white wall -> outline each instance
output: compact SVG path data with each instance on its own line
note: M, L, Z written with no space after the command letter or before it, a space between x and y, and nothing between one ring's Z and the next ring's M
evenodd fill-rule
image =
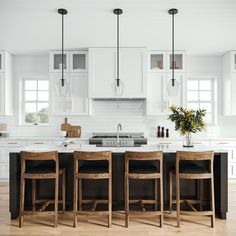
M173 136L179 135L173 130L173 125L163 117L147 117L143 115L145 107L142 103L133 102L125 103L120 103L119 108L115 102L106 104L100 102L96 104L95 111L96 111L94 116L86 117L69 117L69 121L73 124L81 125L82 129L82 137L90 136L91 132L106 131L115 131L117 123L122 123L123 127L123 131L131 131L136 132L141 131L145 132L145 135L155 137L157 125L165 126L166 128L170 128L170 135ZM218 129L222 137L236 137L236 117L224 117L222 114L222 74L221 57L207 56L187 56L186 60L187 62L186 69L187 73L187 77L199 75L201 76L205 75L216 76L218 85L218 127L210 128L208 130L208 136L214 136L218 134ZM39 55L37 56L31 55L14 56L14 71L16 84L21 76L28 75L48 75L49 66L49 59L48 55ZM33 136L37 135L42 136L53 135L57 135L64 117L51 117L51 125L48 127L33 127L18 126L18 116L11 118L0 118L0 122L7 122L12 135L23 136L21 135ZM15 91L15 100L18 101L18 91ZM206 136L203 133L198 136Z

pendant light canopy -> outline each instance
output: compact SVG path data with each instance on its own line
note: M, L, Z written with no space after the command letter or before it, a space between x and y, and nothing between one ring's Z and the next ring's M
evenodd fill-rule
M120 73L119 69L120 65L120 56L119 33L120 35L119 28L119 17L123 12L123 10L121 9L114 9L113 12L116 16L117 14L117 45L116 49L117 51L116 53L117 57L116 61L117 65L116 72L117 72L116 79L113 81L112 86L114 95L118 97L122 96L124 88L124 84L123 83L120 79Z
M56 89L58 96L62 97L65 96L66 96L67 88L68 86L66 81L64 77L65 62L64 61L64 15L66 15L68 13L66 9L58 9L58 13L62 16L62 48L61 59L62 57L61 69L62 75L61 73L61 78L56 85Z
M177 96L179 88L179 83L175 78L174 69L175 71L175 62L174 45L174 14L175 16L178 12L178 9L173 8L168 11L169 14L172 15L172 49L171 62L172 76L169 82L168 83L167 87L168 93L171 96Z

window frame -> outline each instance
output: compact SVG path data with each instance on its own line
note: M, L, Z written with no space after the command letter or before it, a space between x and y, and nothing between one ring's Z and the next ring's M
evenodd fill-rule
M49 93L48 95L48 100L46 101L38 101L38 96L36 100L37 101L26 101L25 96L25 92L28 91L37 91L37 97L38 95L38 81L48 81L48 90L39 90L42 91L49 91L47 92L50 93L50 81L48 77L42 76L24 76L21 81L22 81L21 91L22 97L21 115L22 125L27 126L49 126L50 124L50 115L49 117L50 111L50 94ZM36 103L36 109L37 111L38 103L40 102L44 103L42 102L48 103L48 122L46 123L26 123L25 120L25 104L28 103ZM28 80L37 81L37 89L35 90L26 90L25 87L25 81L27 81Z
M188 108L188 103L198 103L198 105L201 103L211 103L211 109L212 107L211 114L211 122L207 123L207 125L212 126L216 125L217 123L217 77L215 76L196 75L194 76L189 76L187 80L186 87L186 105ZM188 87L188 81L198 81L198 85L199 85L199 81L203 81L210 80L211 82L211 90L200 90L200 88L199 86L197 90L189 90ZM200 91L211 91L211 99L209 100L200 100ZM193 100L189 101L188 98L188 91L197 91L198 93L198 100Z

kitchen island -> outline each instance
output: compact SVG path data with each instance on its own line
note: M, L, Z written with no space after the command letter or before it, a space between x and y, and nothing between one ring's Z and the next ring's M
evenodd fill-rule
M201 151L212 150L215 152L214 167L215 203L216 215L222 219L226 219L226 214L228 210L228 151L223 149L218 149L207 146L198 146L188 149L181 146L167 145L157 145L138 147L119 147L114 148L96 147L92 145L86 145L62 147L51 145L32 145L10 151L10 208L11 218L14 219L18 218L20 193L20 172L21 168L20 157L20 151L34 151L38 152L45 151L58 151L59 154L60 168L66 168L66 210L72 211L73 197L73 188L74 184L73 175L74 170L73 153L75 150L88 151L95 151L110 150L112 153L112 185L113 211L124 210L124 159L125 151L155 151L162 150L164 154L163 167L164 209L168 211L169 195L169 169L175 165L176 151ZM136 198L152 199L154 195L154 182L151 180L139 180L130 182L130 198ZM106 198L107 194L107 185L105 181L98 180L94 181L85 180L83 194L83 199ZM197 181L189 180L183 180L181 183L181 198L199 198L199 187ZM37 191L37 196L39 199L54 198L54 191L50 191L54 183L50 180L42 180L38 182ZM25 209L31 209L31 182L27 180L26 184L25 205ZM208 185L205 181L203 187L204 191L203 200L209 200ZM101 209L106 206L100 205ZM206 163L201 164L206 166ZM206 202L206 207L208 207Z

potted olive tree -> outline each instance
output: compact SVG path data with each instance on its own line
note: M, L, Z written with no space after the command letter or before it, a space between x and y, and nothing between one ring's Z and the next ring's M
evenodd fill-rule
M204 118L206 113L206 109L200 109L196 110L188 109L181 107L172 106L170 107L171 113L168 118L170 120L175 123L175 130L179 131L181 135L185 136L186 137L186 141L184 145L182 146L187 147L193 147L191 135L192 133L196 133L205 130L206 126L205 120Z

